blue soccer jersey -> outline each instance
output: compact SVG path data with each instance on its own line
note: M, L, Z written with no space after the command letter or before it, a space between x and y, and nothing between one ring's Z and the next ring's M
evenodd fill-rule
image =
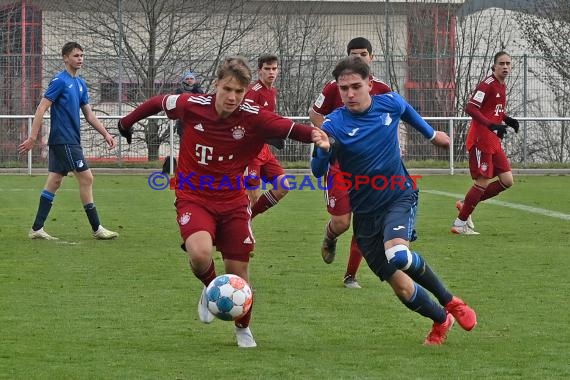
M48 145L63 144L80 144L80 117L81 107L89 103L87 87L85 81L79 77L72 77L65 69L55 75L49 84L45 92L44 97L52 102L50 109L50 126L51 128L48 141Z
M329 160L336 158L339 162L342 172L342 177L333 179L333 186L348 186L351 204L354 214L373 214L406 193L417 191L414 181L409 175L401 159L398 137L398 125L401 119L409 123L425 137L431 139L435 137L435 130L422 119L420 115L398 94L392 92L387 94L372 96L372 103L369 109L362 113L353 113L345 107L338 108L326 117L322 128L334 141L334 146L328 153L317 148L317 156L312 160L311 165L314 174L319 177L325 174Z

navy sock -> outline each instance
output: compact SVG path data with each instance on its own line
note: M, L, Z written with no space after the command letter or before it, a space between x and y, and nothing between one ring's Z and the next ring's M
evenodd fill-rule
M417 252L412 252L413 258L413 264L409 269L405 271L415 282L423 287L433 294L438 300L441 305L446 305L453 297L451 293L446 289L444 285L434 272L433 272L429 266Z
M85 205L84 204L84 208L93 231L96 232L100 225L100 223L97 211L95 206L94 203L90 203Z
M51 209L55 195L55 194L48 191L44 189L41 193L40 197L39 204L34 223L32 228L35 232L43 227Z
M414 283L414 293L410 300L402 300L405 306L411 310L420 314L421 315L431 319L437 323L444 323L446 319L446 313L444 308L429 297L428 293L420 286Z

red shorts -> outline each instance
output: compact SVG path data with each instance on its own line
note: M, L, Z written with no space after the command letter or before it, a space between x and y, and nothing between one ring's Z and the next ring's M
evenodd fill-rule
M330 215L337 216L348 214L352 212L348 191L334 184L334 176L341 173L340 169L337 163L331 165L327 174L327 185L324 192L327 210Z
M476 179L482 177L490 179L495 177L502 173L512 171L507 157L503 149L500 149L493 153L483 152L476 147L473 147L469 152L469 166L472 179Z
M259 154L248 166L244 175L247 177L247 186L256 187L261 184L261 179L271 182L278 177L285 174L285 172L281 165L270 149L269 145L265 144L262 150Z
M254 250L255 241L250 223L251 215L248 199L244 196L240 201L228 204L210 202L207 206L201 203L188 200L177 200L176 205L178 223L183 241L196 232L205 231L211 235L213 243L221 253L223 258L245 262L249 262L249 253Z

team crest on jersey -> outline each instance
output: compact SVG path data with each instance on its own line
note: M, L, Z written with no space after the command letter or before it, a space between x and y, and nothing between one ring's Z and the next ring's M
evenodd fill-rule
M189 212L187 212L185 213L179 217L179 224L181 225L185 225L190 222L191 217L191 213Z
M334 208L336 204L336 198L334 197L330 197L328 201L329 207Z
M240 140L245 137L245 129L241 126L237 125L239 126L236 126L231 129L232 135L232 137L236 140Z

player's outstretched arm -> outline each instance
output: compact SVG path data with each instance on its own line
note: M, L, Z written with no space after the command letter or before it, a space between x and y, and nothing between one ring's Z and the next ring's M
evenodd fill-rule
M138 106L132 111L124 117L119 120L118 125L118 129L120 134L127 139L127 143L130 144L132 140L132 126L137 122L145 118L156 114L162 111L162 103L164 99L164 95L159 95L151 98L144 102Z

